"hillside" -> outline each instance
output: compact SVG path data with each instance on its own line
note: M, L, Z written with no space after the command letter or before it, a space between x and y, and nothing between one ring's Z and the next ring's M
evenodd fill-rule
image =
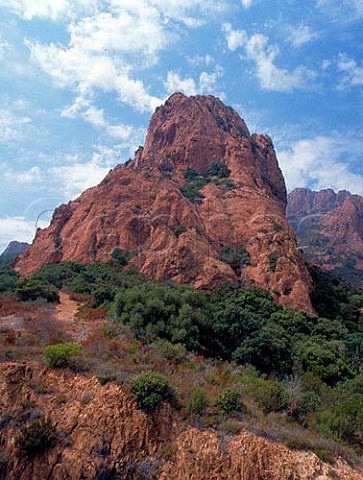
M265 135L251 135L245 123L234 111L212 96L187 97L179 93L171 96L162 107L157 108L151 120L144 147L138 150L134 160L118 166L97 186L86 191L76 200L60 207L56 210L49 228L38 231L32 246L17 262L16 270L25 276L34 273L45 265L70 260L85 263L110 260L115 249L132 258L129 264L150 278L163 281L168 280L189 284L208 290L226 281L242 286L257 285L268 289L279 303L308 311L312 310L309 294L311 282L293 232L285 219L286 191L283 177L278 165L271 139Z
M358 195L353 195L346 191L335 192L329 189L316 192L306 189L299 188L288 194L287 219L296 232L299 244L308 260L326 270L331 271L358 287L363 287L363 198Z

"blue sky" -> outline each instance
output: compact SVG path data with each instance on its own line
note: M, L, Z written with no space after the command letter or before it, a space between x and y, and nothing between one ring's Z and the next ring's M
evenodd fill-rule
M83 190L98 183L114 164L126 161L143 141L147 125L153 110L175 91L216 95L237 110L253 132L268 133L273 139L289 190L298 187L346 189L363 195L363 135L362 131L363 103L363 0L145 0L0 0L0 250L12 239L32 241L36 226L45 226L56 205L74 198Z

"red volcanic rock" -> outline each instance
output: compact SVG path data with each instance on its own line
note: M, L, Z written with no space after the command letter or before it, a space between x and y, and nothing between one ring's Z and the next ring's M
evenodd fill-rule
M278 165L271 139L265 135L250 135L245 123L234 111L212 96L187 97L179 93L171 96L165 104L157 109L151 120L144 148L139 149L134 160L126 165L119 165L97 186L86 191L75 201L57 208L49 228L39 231L31 248L17 262L16 269L23 274L30 274L49 263L70 260L86 263L97 261L108 261L115 247L137 252L129 263L151 278L192 284L197 287L208 289L223 281L230 281L242 285L256 284L269 289L281 304L311 311L309 295L310 281L302 256L297 247L293 231L285 220L286 194L284 180ZM233 269L220 254L227 246L232 252L242 248L248 251L250 258L248 265ZM208 174L209 169L216 166L225 168L221 176ZM187 181L185 169L191 177L197 177Z
M317 192L300 188L290 193L288 197L287 218L297 233L299 244L304 251L308 259L322 268L333 271L347 280L354 285L363 287L363 196L353 195L346 191L340 191L336 193L330 189Z

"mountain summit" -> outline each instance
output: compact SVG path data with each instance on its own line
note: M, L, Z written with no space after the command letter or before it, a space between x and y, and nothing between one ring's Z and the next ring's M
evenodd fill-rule
M11 241L0 256L4 257L8 256L15 255L25 252L30 246L29 244L25 242Z
M241 285L257 285L268 289L281 304L311 311L309 295L310 279L292 229L285 220L286 192L284 180L278 164L271 139L265 135L251 135L245 123L232 108L226 106L217 98L210 96L187 97L177 92L155 111L150 122L144 148L140 147L132 161L116 167L99 185L84 192L78 199L56 209L50 227L38 231L32 246L17 262L16 269L22 274L31 274L47 264L69 260L85 263L110 260L116 248L133 255L129 263L151 278L186 283L206 289L226 281Z

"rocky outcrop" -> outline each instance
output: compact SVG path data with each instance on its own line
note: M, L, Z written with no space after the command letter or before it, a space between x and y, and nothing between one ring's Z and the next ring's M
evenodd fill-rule
M31 245L25 242L11 241L0 256L4 256L2 257L8 256L17 255L22 253L26 251L30 246Z
M8 363L0 365L0 477L9 480L36 480L40 479L65 480L123 479L196 480L288 480L363 480L363 474L340 459L334 464L326 464L311 452L295 451L244 431L237 435L221 435L210 429L201 430L188 427L174 414L168 404L163 404L153 415L146 415L137 409L131 398L120 386L113 384L101 386L95 378L87 378L67 372L52 371L38 365ZM14 441L21 427L42 416L50 419L57 431L54 447L30 459L18 449Z
M295 190L288 195L287 217L297 234L299 244L308 259L320 267L334 272L359 288L363 286L363 196L353 195L346 191L340 191L336 193L330 189L317 192L302 188Z
M86 263L97 261L108 261L115 247L134 252L130 265L139 269L150 278L192 284L197 287L208 289L225 280L242 285L258 285L269 289L281 304L311 311L309 295L310 281L302 255L297 248L294 232L285 220L286 194L284 180L278 165L271 139L265 135L251 135L243 120L234 111L212 96L187 97L181 94L173 94L165 104L157 109L151 120L144 147L138 150L134 160L111 171L99 185L84 192L77 200L57 208L49 229L38 230L33 246L17 261L16 268L23 275L32 273L49 263L70 260ZM227 249L232 257L243 249L248 252L249 261L245 258L241 265L231 265L222 254Z

